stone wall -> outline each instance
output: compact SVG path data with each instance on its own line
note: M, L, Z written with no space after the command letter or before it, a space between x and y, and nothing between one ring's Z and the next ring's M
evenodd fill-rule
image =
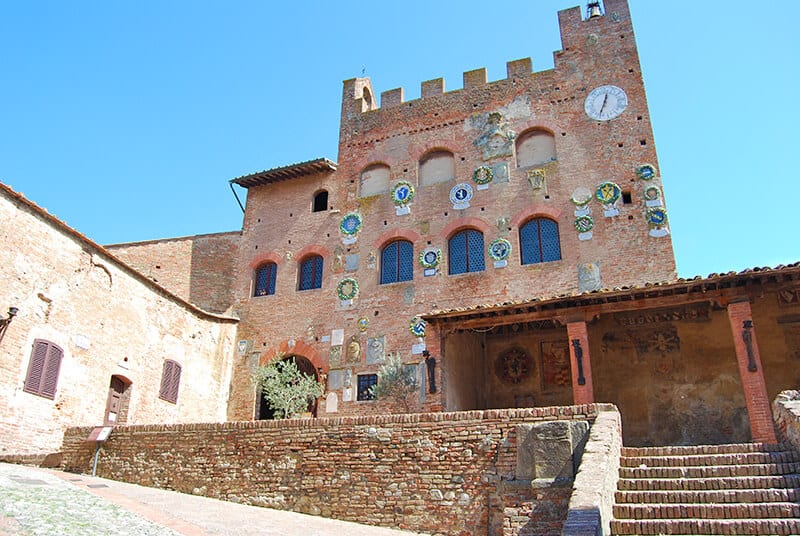
M779 394L776 398L773 403L772 409L776 427L780 434L780 439L787 441L793 445L796 450L800 451L800 391L796 390L787 390Z
M6 308L13 306L20 309L0 341L0 456L46 454L59 450L65 429L74 426L99 426L104 424L112 377L126 385L116 418L130 424L146 423L213 422L225 420L232 357L235 352L236 319L210 314L186 302L128 267L99 246L0 183L0 219L5 223L0 230L0 315L5 316ZM53 399L24 391L24 386L35 340L49 341L63 351ZM180 363L182 370L176 404L158 398L166 358Z
M592 426L574 483L574 490L570 499L568 516L561 536L604 535L611 534L610 523L613 516L613 509L619 476L620 460L622 449L622 438L620 414L616 411L601 411Z
M379 416L161 426L117 427L99 455L98 474L103 477L250 504L290 510L365 523L447 535L532 535L559 534L565 517L575 466L590 422L604 405ZM94 445L85 442L87 428L74 428L65 433L63 466L70 471L90 471Z

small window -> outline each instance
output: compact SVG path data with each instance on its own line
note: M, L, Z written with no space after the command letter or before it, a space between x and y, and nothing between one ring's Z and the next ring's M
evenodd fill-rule
M255 277L255 283L253 296L259 296L272 295L275 293L275 289L277 269L277 265L273 262L268 262L263 264L256 270Z
M516 147L517 155L517 167L524 167L544 164L551 161L556 160L555 144L554 137L551 133L543 130L532 130L522 134L518 139Z
M327 211L328 207L328 192L325 190L317 192L314 196L313 205L313 212L318 212Z
M442 150L429 153L422 158L419 163L419 182L421 186L425 186L450 181L455 178L455 165L454 156L452 152Z
M521 260L522 265L554 261L561 260L560 242L559 238L558 225L555 221L544 218L534 218L521 227L519 232L520 238Z
M63 349L48 341L38 339L34 341L23 390L29 393L51 399L55 398L60 369L60 364L63 357Z
M411 242L404 240L397 240L387 245L383 250L381 254L381 273L380 284L395 283L405 281L409 281L413 279L413 246Z
M159 398L171 403L176 404L177 402L181 373L181 366L175 361L169 359L164 362Z
M479 272L485 270L484 245L484 239L483 235L480 231L473 229L465 229L454 235L449 241L449 274L452 275L473 272Z
M357 375L357 401L363 401L372 400L375 398L371 388L376 385L378 381L378 376L376 374Z
M322 281L323 259L320 255L312 255L304 259L300 264L299 281L298 290L308 290L321 288Z

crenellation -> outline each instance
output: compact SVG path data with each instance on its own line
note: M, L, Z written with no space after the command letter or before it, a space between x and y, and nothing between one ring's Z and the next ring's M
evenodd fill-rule
M466 90L481 87L487 85L488 81L487 68L480 68L469 71L463 72L463 88Z
M388 108L398 106L404 102L404 92L403 88L397 88L388 90L381 93L381 108Z
M444 78L439 78L431 80L425 81L421 83L421 98L427 98L432 97L443 94L445 91L445 82Z
M507 62L507 78L509 79L526 77L532 75L532 62L531 58L523 58L521 59L514 60Z

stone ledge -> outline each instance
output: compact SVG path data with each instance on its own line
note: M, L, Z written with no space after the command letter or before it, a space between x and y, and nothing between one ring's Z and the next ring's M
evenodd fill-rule
M610 534L610 523L613 516L612 511L619 473L622 443L621 428L621 416L615 408L600 410L591 428L574 484L574 490L570 499L568 516L562 532L562 536L593 536Z

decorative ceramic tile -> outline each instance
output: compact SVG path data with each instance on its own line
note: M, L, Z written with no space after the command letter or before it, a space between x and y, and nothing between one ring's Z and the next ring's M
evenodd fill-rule
M466 183L458 183L451 189L449 197L454 209L461 210L469 208L471 200L473 196L473 190L472 186Z

